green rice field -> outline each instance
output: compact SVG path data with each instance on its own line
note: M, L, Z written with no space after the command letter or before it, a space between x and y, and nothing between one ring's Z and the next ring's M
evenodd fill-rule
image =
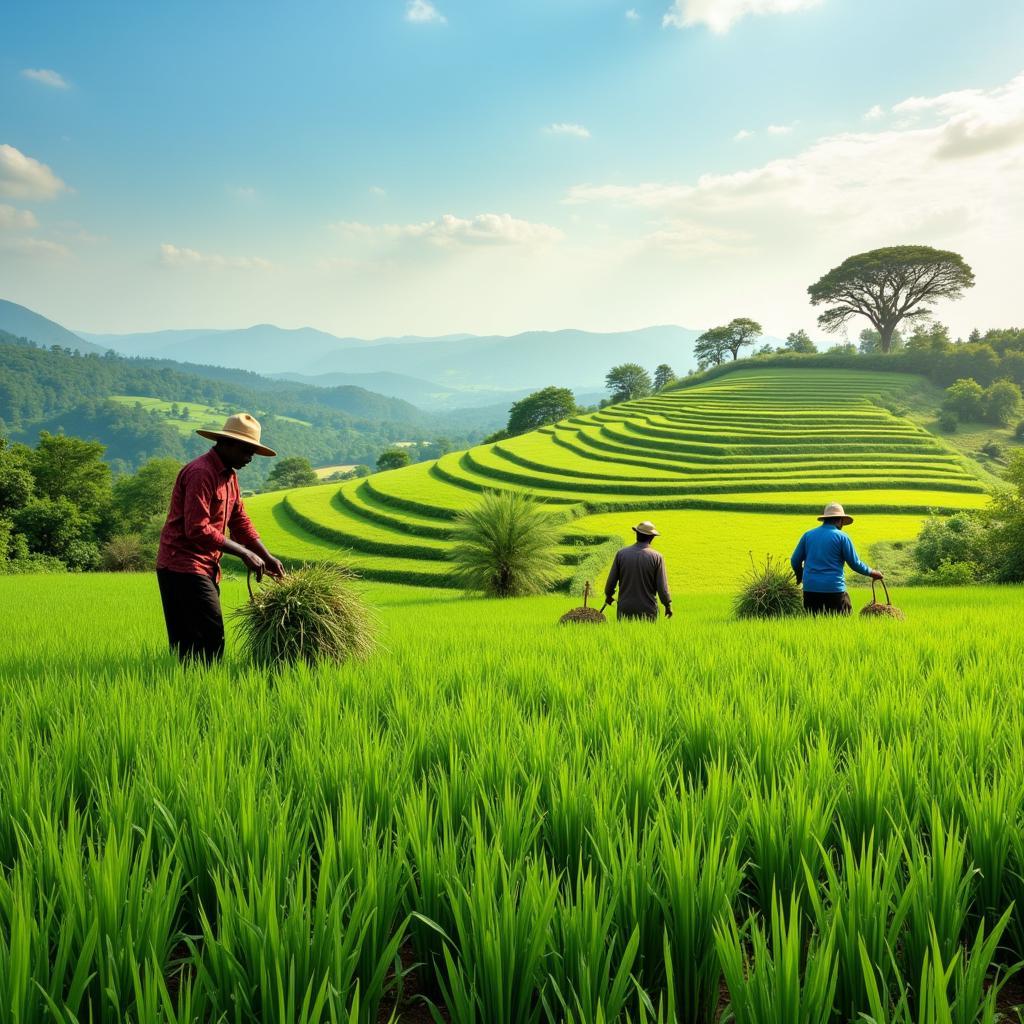
M167 417L167 423L183 435L190 435L197 429L220 429L231 410L226 407L210 406L201 402L180 401L176 403L166 400L145 396L111 396L111 401L133 407L137 405L148 411L156 411ZM170 412L175 403L181 410L188 409L190 418L171 417ZM309 422L286 416L278 416L277 419L305 426L312 426Z
M380 617L382 648L368 661L338 669L301 667L268 677L244 664L232 647L217 670L182 670L165 651L159 600L152 575L0 577L0 1019L12 1022L303 1022L450 1021L456 1024L540 1024L544 1022L936 1022L1016 1020L1014 967L1024 956L1024 690L1021 588L922 589L894 594L907 620L734 622L728 596L680 584L673 621L557 627L566 595L496 603L423 587L367 583L366 596ZM245 599L244 581L228 575L222 589L228 608Z
M852 536L863 549L879 540L900 541L914 537L928 512L982 507L989 496L972 463L921 426L874 404L874 400L897 399L916 383L905 374L816 370L741 370L708 382L578 416L531 433L348 483L257 496L247 502L274 553L293 561L314 558L345 561L368 579L447 587L452 582L445 560L453 518L486 490L519 489L529 491L566 519L563 547L566 580L582 571L596 578L605 571L615 544L637 519L654 518L665 537L658 543L669 556L669 574L699 590L734 586L753 556L788 555L800 533L828 501L839 500L859 519Z

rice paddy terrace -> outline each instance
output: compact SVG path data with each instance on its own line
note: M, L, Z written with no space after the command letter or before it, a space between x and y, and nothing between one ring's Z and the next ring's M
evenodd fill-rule
M866 518L870 535L861 539L904 539L915 535L925 513L981 506L987 490L965 460L924 429L876 404L877 400L896 399L915 383L908 375L826 370L742 370L699 384L577 416L521 436L342 484L260 495L248 502L271 549L286 559L344 559L367 578L439 586L448 584L447 558L453 519L488 489L526 489L567 517L562 549L568 579L575 564L608 556L608 543L624 532L637 512L658 513L687 536L763 532L773 535L770 521L787 536L828 501L837 498Z

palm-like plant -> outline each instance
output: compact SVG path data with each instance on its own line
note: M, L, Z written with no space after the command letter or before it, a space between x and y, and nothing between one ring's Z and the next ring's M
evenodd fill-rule
M489 596L512 597L543 593L557 581L560 562L557 546L560 534L558 521L525 493L514 491L486 492L478 505L461 513L453 537L456 542L451 553L457 578L467 590L480 591Z

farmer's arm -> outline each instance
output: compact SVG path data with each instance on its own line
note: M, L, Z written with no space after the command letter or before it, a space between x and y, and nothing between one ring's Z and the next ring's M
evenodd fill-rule
M664 558L661 558L659 568L657 580L657 590L659 598L665 610L666 617L672 617L672 612L671 604L672 599L668 583L667 574L667 567Z
M806 545L805 536L802 535L791 557L791 565L798 584L802 583L804 561L806 556Z
M220 550L239 557L253 572L262 573L264 566L263 559L257 554L225 536L211 521L210 506L214 493L215 485L211 479L194 473L185 482L185 494L183 507L184 531L189 542L201 551L211 552Z
M606 602L609 604L613 603L615 591L618 584L620 576L619 559L618 554L616 554L606 582L605 591Z
M878 579L882 579L882 574L878 571L871 568L861 560L852 541L846 534L842 535L844 557L847 565L856 572L862 575Z
M238 496L229 520L229 528L232 540L236 540L263 559L267 572L278 579L284 575L284 568L280 560L271 554L261 540L245 510L242 498Z

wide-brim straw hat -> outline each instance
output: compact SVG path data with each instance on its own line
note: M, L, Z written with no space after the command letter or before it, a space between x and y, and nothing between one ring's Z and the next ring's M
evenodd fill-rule
M633 527L634 532L643 536L659 536L660 534L651 521L644 521Z
M260 443L261 433L261 427L259 421L247 413L239 413L229 416L226 420L221 430L197 429L196 433L204 438L215 440L225 439L244 443L250 446L256 454L274 458L277 454L274 450Z
M854 522L853 517L846 514L842 505L837 502L833 502L826 505L822 515L817 518L821 521L828 519L842 519L845 526Z

